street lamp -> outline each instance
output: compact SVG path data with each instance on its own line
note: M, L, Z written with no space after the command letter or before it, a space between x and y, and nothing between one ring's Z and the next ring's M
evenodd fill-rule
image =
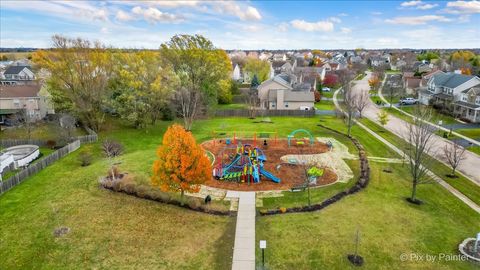
M260 240L259 244L260 248L262 251L262 268L264 269L265 260L264 251L266 248L267 243L266 240Z

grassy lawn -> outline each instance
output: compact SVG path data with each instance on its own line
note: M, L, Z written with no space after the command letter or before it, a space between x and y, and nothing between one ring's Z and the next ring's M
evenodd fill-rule
M246 109L247 107L247 105L242 103L232 103L230 104L216 104L214 108L217 110L241 109Z
M315 108L318 110L335 110L335 106L333 102L334 101L328 100L321 100L320 102L316 102L315 104Z
M135 198L98 188L98 179L105 174L110 164L102 155L99 144L83 145L81 149L63 158L0 197L0 254L3 269L30 269L34 268L53 269L118 269L126 266L138 269L214 269L230 269L236 218L214 216L190 211L177 207ZM370 162L372 169L372 182L367 189L319 212L257 218L257 239L268 239L267 259L272 269L344 269L349 267L344 255L352 249L354 231L358 223L362 231L361 254L365 257L368 268L413 268L424 269L430 267L425 262L400 264L397 259L401 252L416 252L424 254L455 253L455 247L464 238L477 232L480 218L436 184L419 187L419 197L427 202L418 208L407 203L402 199L410 193L406 167ZM351 141L316 125L320 123L343 132L347 130L342 121L331 115L313 118L271 117L272 123L255 123L259 119L235 118L216 118L196 121L191 131L199 142L210 139L211 130L246 131L277 131L280 138L284 138L295 129L304 128L312 132L313 136L334 137L346 145L351 153L357 153ZM99 133L100 139L113 138L121 142L125 148L124 154L118 158L121 169L148 181L157 146L161 143L163 133L172 122L160 122L143 130L137 130L120 120L111 120L105 130ZM352 126L352 134L364 145L369 156L398 158L397 154L387 148L357 126ZM307 203L304 192L286 194L281 200L263 200L267 207L287 206ZM346 184L337 184L313 191L314 200L319 201L351 185L352 181ZM87 148L94 153L93 164L82 168L77 160L79 152ZM465 262L442 262L434 269L468 269ZM71 231L63 237L55 238L52 231L59 226L68 226ZM395 171L391 174L383 174L380 169L390 165ZM349 164L357 174L358 160L348 160Z
M458 174L459 177L454 179L445 176L451 172L450 167L430 157L428 161L431 165L430 170L445 181L476 203L480 205L480 187L464 177ZM400 149L404 149L404 147L407 143L402 139L393 134L382 127L371 121L367 119L363 119L362 123L372 130L378 133L382 137Z
M56 135L61 131L59 125L55 123L40 122L36 124L31 132L31 138L39 139L44 140L55 140L60 136ZM27 130L23 127L9 127L0 133L0 139L27 139L28 135ZM87 135L87 133L81 128L77 128L73 131L72 136L76 136Z
M356 77L355 80L361 80L366 76L365 72L364 74L361 74Z
M437 256L441 253L457 254L456 249L460 241L477 233L480 216L438 185L426 185L419 187L418 197L424 200L425 204L421 206L413 206L404 200L410 193L407 167L395 166L391 174L382 173L382 164L371 163L371 182L367 189L355 195L344 198L341 202L332 205L318 212L276 215L257 218L256 232L257 242L262 239L268 241L265 258L269 269L354 269L345 256L354 252L354 237L356 229L360 230L361 237L359 249L359 254L365 258L364 269L475 269L471 262L451 261L442 261L434 263L426 261L409 261L401 262L399 258L402 253L428 254ZM261 253L257 245L257 265L261 265Z
M332 89L330 92L328 92L322 91L321 93L322 97L329 98L333 98L333 93L336 91Z
M453 117L446 115L440 113L433 109L432 110L432 122L437 123L441 120L443 123L444 124L452 124L459 123ZM408 113L413 114L416 106L404 106L400 107L400 109ZM420 106L423 108L427 107L429 106L423 105L417 105ZM399 112L397 111L397 113L401 113Z

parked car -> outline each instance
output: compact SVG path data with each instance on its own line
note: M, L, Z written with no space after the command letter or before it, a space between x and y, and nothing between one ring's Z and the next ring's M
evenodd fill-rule
M401 99L399 103L402 105L412 105L417 104L418 101L416 99L409 97L407 98Z
M331 92L331 89L327 87L325 87L321 89L323 90L321 91L326 92Z

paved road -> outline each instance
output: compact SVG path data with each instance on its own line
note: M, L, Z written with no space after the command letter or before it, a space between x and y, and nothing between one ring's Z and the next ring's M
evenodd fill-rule
M237 217L235 238L232 267L232 270L255 270L255 217L256 213L255 206L255 200L256 192L248 192L228 191L226 195L227 198L239 198Z
M480 206L471 200L462 193L457 190L450 185L432 172L428 170L427 173L432 179L438 183L463 202L476 212L480 214ZM382 142L401 156L407 156L404 152L370 129L358 121L354 120L356 123L358 125L380 141ZM336 92L334 96L334 101L336 108L340 108L338 101L335 98L338 92Z
M465 159L460 164L457 170L464 174L471 180L478 185L480 185L480 156L465 150ZM389 115L389 120L385 128L396 135L406 140L408 137L408 123L392 115ZM443 155L443 150L446 145L451 143L451 142L436 135L432 139L432 147L430 155L440 161L447 163ZM369 119L378 123L377 116L380 109L378 108L370 100L370 103L362 114L364 116ZM364 91L369 91L368 80L372 74L367 72L367 75L362 80L356 81L352 89L357 92Z

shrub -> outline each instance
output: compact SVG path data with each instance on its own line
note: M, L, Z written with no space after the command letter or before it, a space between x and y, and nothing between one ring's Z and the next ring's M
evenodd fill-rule
M123 145L116 141L107 139L102 144L102 149L107 157L116 157L122 154L123 152Z
M78 159L83 167L90 165L92 161L93 157L92 153L90 151L86 150L83 151L79 153Z
M51 148L49 149L54 149L56 145L56 141L54 140L48 140L46 143L46 147Z
M108 170L107 175L108 177L113 179L114 178L118 178L120 175L119 170L117 166L113 166Z
M284 213L288 210L284 207L280 207L279 209L281 213Z

